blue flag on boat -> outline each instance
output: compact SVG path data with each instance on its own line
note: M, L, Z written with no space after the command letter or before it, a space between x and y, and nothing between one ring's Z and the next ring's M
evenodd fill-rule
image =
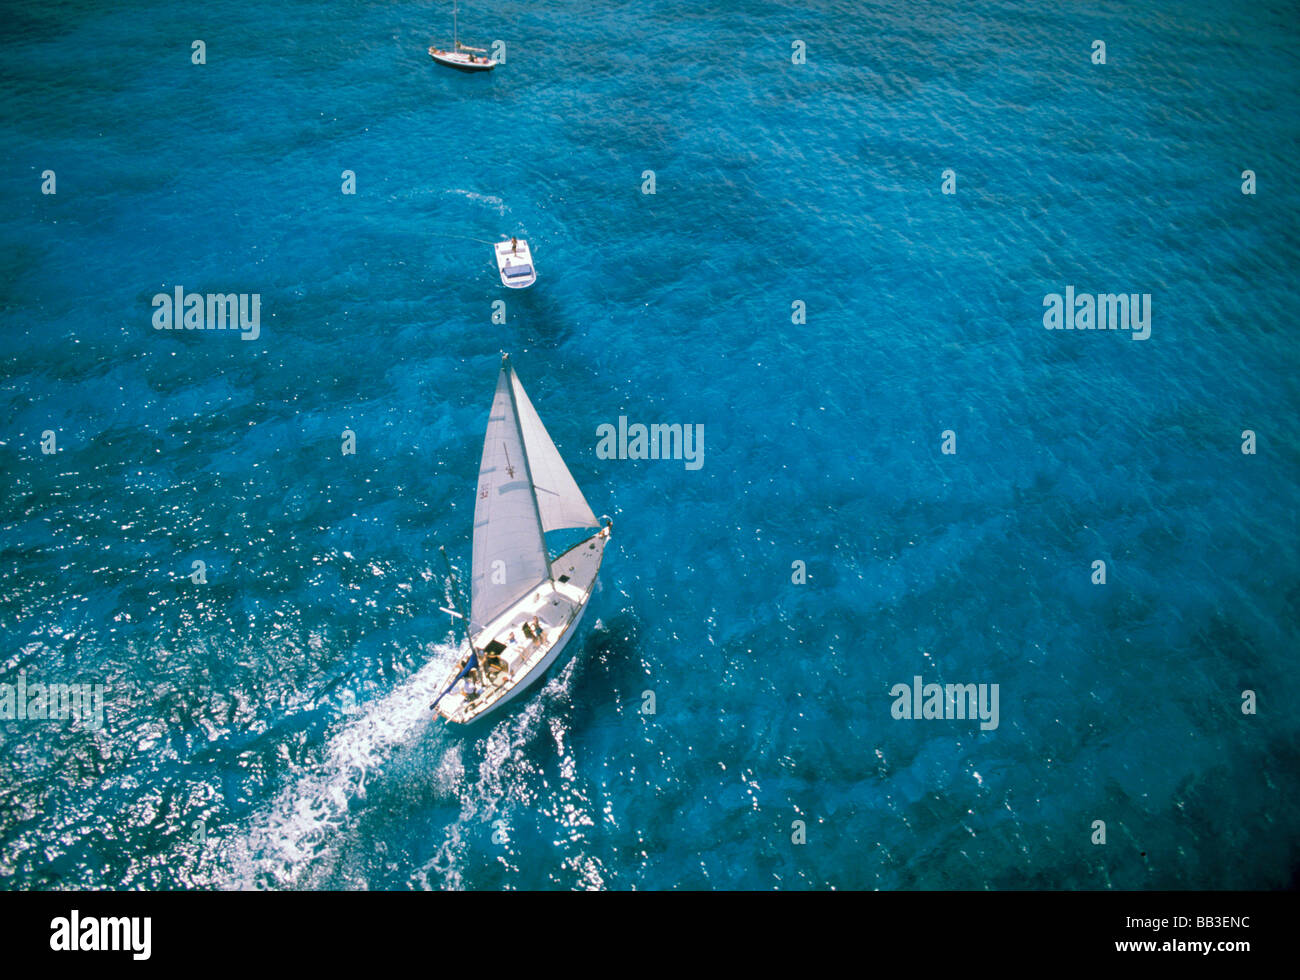
M456 676L448 686L431 705L430 710L434 710L445 695L450 692L456 683L478 667L477 652L471 645L471 653L464 667Z

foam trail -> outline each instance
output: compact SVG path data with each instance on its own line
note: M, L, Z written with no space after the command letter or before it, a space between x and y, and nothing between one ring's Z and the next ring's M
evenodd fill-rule
M226 870L212 886L244 889L264 887L285 888L311 886L304 878L323 866L328 871L333 842L341 840L352 800L364 799L368 777L382 766L395 748L412 743L427 731L435 716L428 709L458 652L452 644L437 644L425 666L382 699L363 705L361 716L345 725L329 742L324 760L283 789L265 812L254 816L245 834L226 837L215 864ZM458 753L452 752L442 770L459 767Z
M459 196L470 202L485 205L495 210L499 216L505 217L506 207L503 199L494 195L484 194L457 188L446 190L445 194Z
M477 843L464 829L490 827L497 817L508 818L512 808L531 809L541 800L535 784L541 774L540 763L528 760L528 747L537 745L538 736L550 726L553 734L562 745L563 728L551 716L558 701L567 699L571 688L575 661L571 659L539 688L530 691L530 697L480 735L478 743L480 754L477 773L464 772L463 764L454 777L454 794L460 802L459 818L448 828L447 836L431 860L413 871L410 880L415 887L462 889L472 884L465 879L465 868L474 868ZM509 870L515 857L508 845L500 856Z
M362 715L331 737L324 758L285 787L265 810L251 818L247 832L229 835L218 846L210 881L194 881L195 887L292 889L328 886L342 847L347 847L358 803L364 806L367 780L390 762L396 749L416 743L434 722L429 708L459 651L449 643L433 646L428 664L386 696L364 706ZM476 839L465 828L489 828L497 817L509 817L511 809L535 807L540 799L534 784L541 762L529 760L527 751L548 728L562 756L565 730L552 716L557 703L567 699L575 667L572 658L523 702L477 733L474 752L464 759L464 742L453 737L444 744L434 773L440 796L459 802L459 813L431 860L412 870L408 881L416 888L466 888L465 869L475 867Z

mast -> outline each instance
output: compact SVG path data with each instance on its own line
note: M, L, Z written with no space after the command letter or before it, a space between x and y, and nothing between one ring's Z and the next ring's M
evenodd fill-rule
M454 0L453 11L454 50L459 52L460 46L458 40L458 0Z
M514 388L515 377L508 353L503 353L503 369L507 371L507 385L514 422L519 434L519 442L525 473L533 503L532 512L537 524L538 532L542 542L548 580L553 580L549 553L546 549L545 534L537 501L536 490L528 457L528 448L520 426L518 406Z
M548 532L563 528L598 526L597 520L520 381L515 375L512 384L519 412L520 425L529 456L529 466L532 474L543 531Z
M517 401L514 388L515 375L507 353L503 353L503 367L507 372L507 385L514 422L519 435L519 442L523 465L533 504L532 512L543 544L548 576L550 578L550 563L549 552L545 551L545 534L536 497L536 485L533 479L526 441L523 437Z
M473 587L471 591L471 630L475 635L509 607L549 580L551 572L544 535L546 522L541 518L533 475L534 462L526 456L520 419L510 390L512 374L503 355L484 440L474 515Z

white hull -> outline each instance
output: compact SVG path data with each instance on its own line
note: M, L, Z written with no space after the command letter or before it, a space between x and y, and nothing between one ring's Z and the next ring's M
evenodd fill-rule
M434 61L449 67L466 72L480 72L489 71L495 68L499 62L491 58L479 57L463 51L452 51L430 47L427 51Z
M551 564L552 579L524 598L473 639L482 663L484 651L494 646L510 669L499 672L487 672L488 679L475 699L467 698L465 681L460 681L438 704L438 712L446 721L466 724L490 716L536 683L564 650L577 631L591 598L610 532L608 526L560 556ZM537 616L545 628L545 642L540 644L523 638L522 623L531 621ZM450 686L465 664L463 658L447 675L443 688Z
M487 717L523 693L529 688L538 682L567 646L574 635L586 611L588 603L584 603L579 609L569 626L542 659L537 666L531 668L525 676L515 681L508 691L503 694L489 707L475 716L474 720Z
M537 277L528 243L523 240L518 240L513 244L509 241L499 242L494 247L494 254L502 284L508 288L518 289L530 286L536 282Z

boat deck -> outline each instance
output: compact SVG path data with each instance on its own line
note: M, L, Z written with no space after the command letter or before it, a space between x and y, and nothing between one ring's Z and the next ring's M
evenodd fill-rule
M551 564L552 579L524 597L474 638L475 647L486 653L496 653L507 666L504 670L485 670L486 683L476 697L469 698L463 681L444 697L438 707L438 712L451 721L468 722L507 700L537 679L570 637L572 628L583 612L596 580L610 531L606 528L558 556ZM528 639L521 628L536 619L541 627L541 639ZM457 674L464 663L462 659L454 670Z
M493 248L502 284L510 288L524 288L534 283L537 277L528 243L518 239L513 247L509 241L498 242Z
M479 72L493 70L498 63L495 59L487 57L476 57L472 52L440 49L432 45L428 50L429 55L437 62L462 71L471 72Z

